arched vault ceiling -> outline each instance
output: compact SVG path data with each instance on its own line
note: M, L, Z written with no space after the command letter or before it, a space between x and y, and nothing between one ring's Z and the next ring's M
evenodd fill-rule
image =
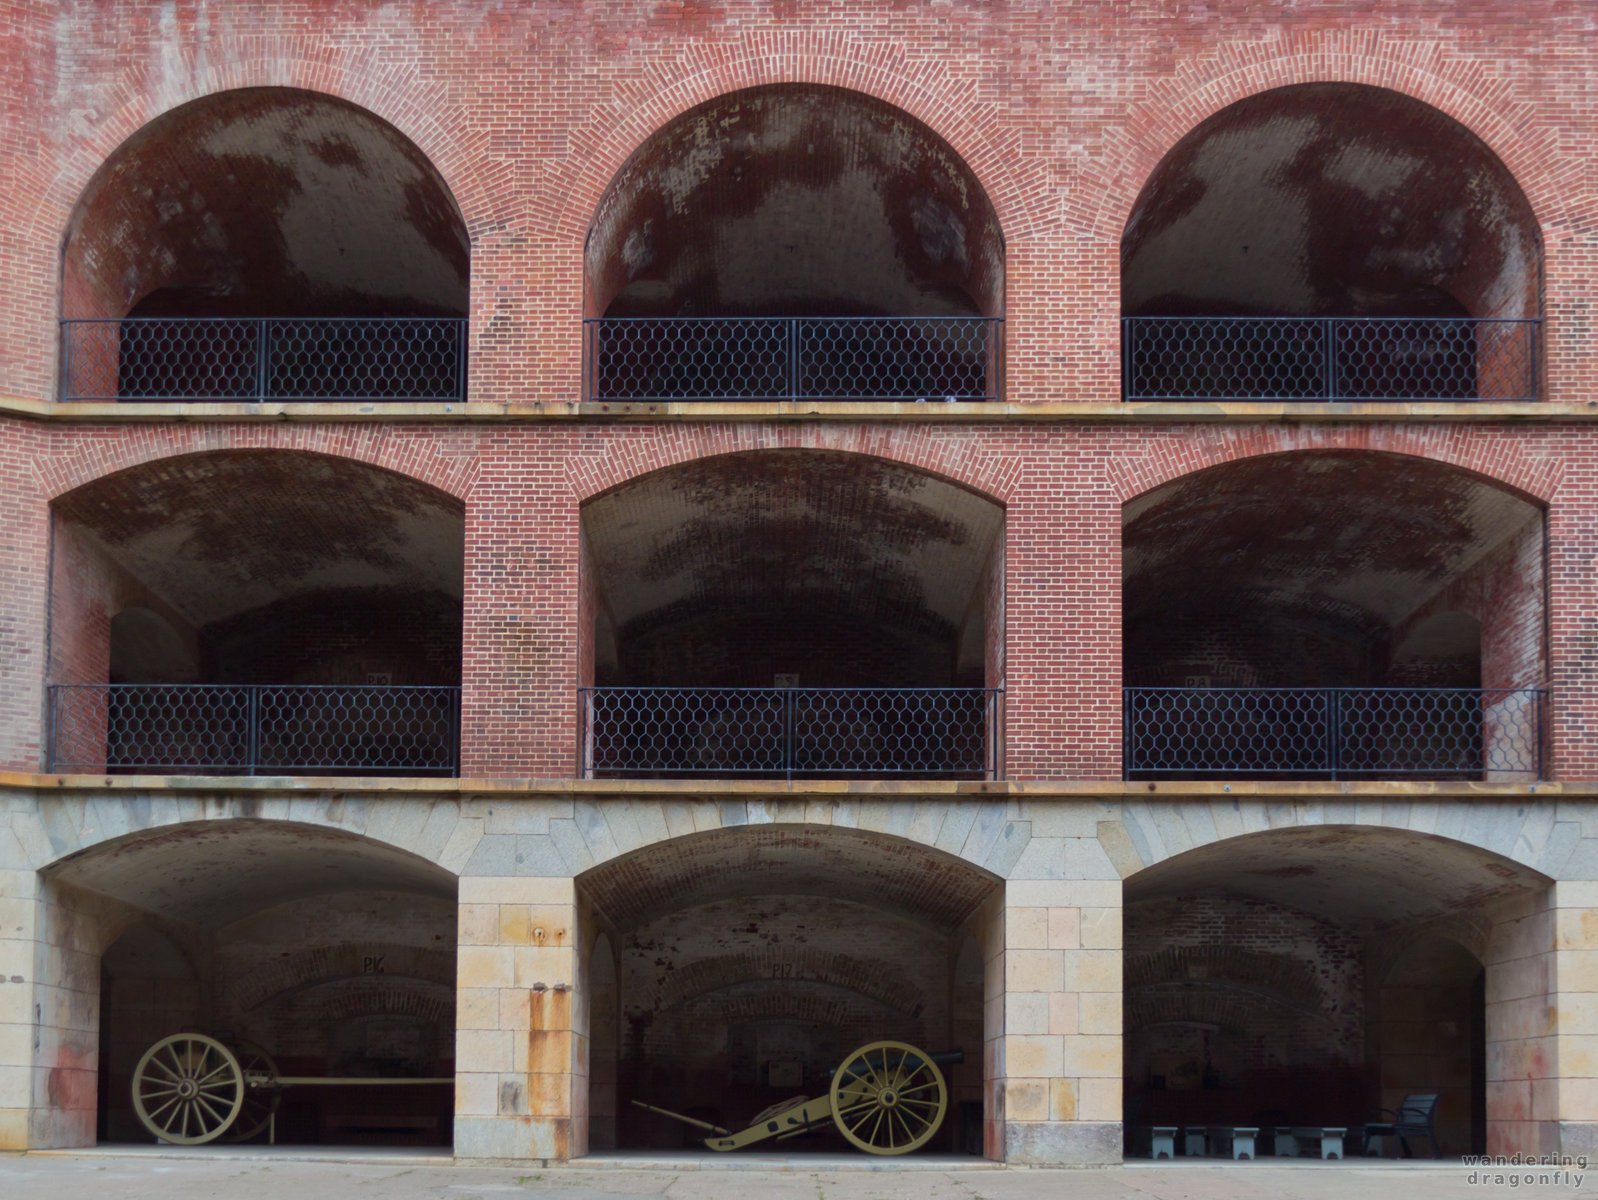
M463 221L437 170L406 137L374 115L329 95L283 88L251 88L224 92L189 103L155 119L120 146L87 187L71 222L65 260L67 316L120 316L151 293L170 291L158 315L466 315L469 244Z
M231 451L163 459L98 479L56 500L56 512L88 529L115 561L199 626L260 608L293 593L329 589L390 587L460 598L463 587L463 508L458 500L408 477L348 460L305 453Z
M1144 186L1123 235L1123 310L1129 314L1250 314L1532 317L1539 311L1539 235L1536 220L1516 181L1489 148L1459 122L1419 101L1387 89L1343 83L1320 83L1278 88L1239 101L1199 125L1172 149Z
M1271 606L1289 611L1360 614L1368 621L1390 625L1408 615L1466 568L1540 516L1535 505L1461 470L1427 460L1377 452L1277 454L1239 460L1185 476L1130 501L1123 508L1123 562L1127 622L1176 608Z
M800 450L727 454L652 473L588 504L582 522L611 614L619 627L658 613L765 613L820 608L901 626L949 630L959 627L1003 522L1003 509L979 495L889 460Z
M833 87L789 84L734 91L687 112L653 134L621 168L600 202L586 252L593 315L905 315L1002 314L1003 246L994 210L974 174L938 135L908 114L864 94Z
M55 864L49 871L55 878L176 921L219 927L255 912L291 900L340 891L373 890L413 892L453 899L456 893L454 876L433 864L390 846L341 831L305 825L244 819L181 825L130 836L84 850Z
M996 876L950 855L913 842L853 829L792 826L746 826L686 837L638 850L593 868L578 879L588 897L624 931L671 913L730 898L781 895L816 895L878 907L946 931L967 917L1000 883Z
M1546 887L1548 877L1491 851L1441 837L1366 826L1301 826L1226 839L1164 860L1125 880L1126 903L1144 899L1216 892L1251 897L1307 912L1343 926L1373 928L1462 913L1482 904Z

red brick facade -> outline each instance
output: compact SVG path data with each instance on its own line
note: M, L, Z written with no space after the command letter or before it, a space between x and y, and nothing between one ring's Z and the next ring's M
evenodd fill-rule
M7 186L0 198L0 394L23 402L55 400L62 246L79 196L118 146L161 112L227 88L292 87L334 94L390 122L427 156L452 191L472 240L469 402L569 405L582 390L583 242L604 189L629 156L666 121L728 91L775 83L817 83L867 92L922 121L960 154L987 192L1005 234L1006 398L1011 404L1114 403L1120 399L1120 235L1142 187L1169 148L1203 118L1264 89L1317 80L1399 90L1455 118L1488 145L1514 175L1541 225L1544 401L1579 406L1598 394L1598 355L1588 300L1597 282L1598 106L1591 33L1579 2L1394 5L1384 11L1328 1L1267 10L1251 5L948 4L590 3L527 5L3 5L0 52L20 68L0 131ZM574 763L576 686L593 674L579 524L583 503L644 473L712 454L778 448L844 451L906 462L1004 505L1002 640L990 628L989 673L1006 686L1008 777L1105 780L1121 776L1121 505L1174 477L1244 456L1300 450L1384 450L1449 463L1547 507L1547 646L1554 769L1560 779L1598 778L1598 739L1591 728L1598 445L1577 412L1547 424L1476 421L1463 409L1406 420L1262 421L1178 411L1169 419L937 421L884 413L853 421L538 419L470 423L387 419L287 424L244 418L196 423L0 418L0 591L7 599L0 634L0 765L38 768L44 685L82 675L110 613L51 603L50 504L79 485L166 456L239 448L299 449L354 459L417 478L465 502L462 774L481 777L568 776ZM89 604L71 542L56 539L55 592Z

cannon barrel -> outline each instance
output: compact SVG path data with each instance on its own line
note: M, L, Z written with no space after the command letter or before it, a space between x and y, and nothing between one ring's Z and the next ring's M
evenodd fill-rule
M954 1049L931 1053L927 1055L930 1061L940 1066L947 1065L959 1065L964 1063L964 1054L963 1049Z

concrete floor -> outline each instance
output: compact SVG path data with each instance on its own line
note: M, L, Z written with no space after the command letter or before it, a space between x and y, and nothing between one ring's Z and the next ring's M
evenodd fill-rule
M1493 1168L1494 1178L1470 1178L1473 1168L1422 1161L1329 1163L1307 1160L1289 1165L1218 1162L1176 1165L1144 1163L1104 1169L1050 1170L929 1162L907 1171L852 1159L824 1160L745 1157L705 1164L699 1156L641 1164L621 1156L589 1161L577 1168L454 1166L428 1152L246 1148L121 1148L0 1156L0 1195L7 1200L366 1200L488 1200L492 1197L524 1195L542 1200L1061 1200L1392 1200L1420 1200L1510 1193L1598 1192L1598 1171L1541 1180L1525 1178L1532 1168Z

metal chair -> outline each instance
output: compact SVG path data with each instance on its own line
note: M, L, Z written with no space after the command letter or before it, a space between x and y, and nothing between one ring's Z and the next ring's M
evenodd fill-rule
M1441 1158L1440 1151L1434 1128L1435 1112L1439 1097L1437 1093L1425 1094L1412 1094L1405 1097L1397 1111L1383 1108L1379 1112L1393 1117L1391 1121L1368 1122L1363 1126L1366 1142L1366 1157L1371 1156L1371 1144L1374 1139L1397 1137L1405 1157L1413 1157L1407 1138L1425 1135L1429 1139L1434 1158ZM1376 1156L1381 1156L1384 1148L1378 1139Z

